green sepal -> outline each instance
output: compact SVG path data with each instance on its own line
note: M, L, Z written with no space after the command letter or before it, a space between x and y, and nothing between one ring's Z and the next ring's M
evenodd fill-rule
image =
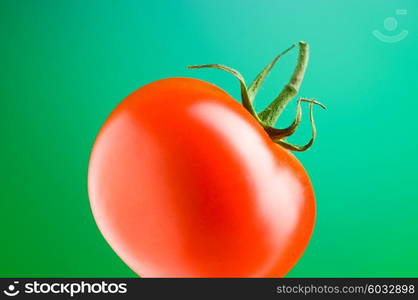
M313 99L300 98L297 103L296 113L294 121L286 128L282 129L274 128L274 125L288 103L297 95L305 73L309 57L309 45L301 40L299 43L299 53L296 67L289 81L283 88L279 95L259 114L255 111L253 103L257 92L267 76L280 58L281 57L295 47L295 44L275 57L257 76L248 89L247 87L244 78L237 70L220 64L212 64L189 66L188 69L213 68L222 70L231 74L239 80L240 86L242 103L245 108L258 122L264 129L273 141L284 148L293 151L305 151L311 147L315 140L316 136L316 128L313 116L313 106L318 105L325 109L325 106ZM286 138L294 134L301 122L302 114L301 102L310 102L310 119L312 130L312 136L309 142L304 145L297 145L286 141Z

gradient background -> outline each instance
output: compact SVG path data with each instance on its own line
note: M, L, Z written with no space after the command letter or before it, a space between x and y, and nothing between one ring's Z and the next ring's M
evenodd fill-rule
M249 82L273 56L300 39L311 44L311 59L300 96L315 97L329 107L327 111L317 110L318 141L311 150L297 155L311 176L317 195L317 223L313 237L305 254L288 277L395 277L418 276L418 119L416 115L418 96L418 1L404 1L249 1L104 1L1 1L0 5L1 63L1 133L0 276L77 277L127 277L136 276L114 253L98 231L89 208L86 185L86 177L90 150L98 130L114 107L130 93L142 85L165 77L186 76L204 79L217 84L238 99L239 89L236 81L228 74L214 70L185 70L186 64L221 63L239 69ZM263 108L279 91L293 70L297 50L281 60L256 99L258 109ZM388 44L377 40L370 32L376 28L386 34L382 20L393 15L399 22L398 32L406 28L410 35L400 43ZM302 129L292 140L303 144L310 136L306 118ZM281 125L285 126L294 114L294 106L290 106ZM409 10L406 16L395 16L397 8Z

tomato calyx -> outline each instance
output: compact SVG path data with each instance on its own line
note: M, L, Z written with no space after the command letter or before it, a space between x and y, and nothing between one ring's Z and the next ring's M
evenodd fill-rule
M296 66L290 79L276 98L261 112L257 113L253 105L255 97L265 79L280 58L294 48L295 44L279 54L259 73L248 88L243 76L235 69L219 64L210 64L189 66L188 69L214 68L228 72L237 78L240 84L242 106L258 121L274 142L291 151L305 151L311 147L316 137L316 128L313 116L313 106L318 105L325 110L325 106L314 99L300 98L297 102L296 114L293 122L286 128L281 129L273 127L279 118L287 104L297 95L307 67L309 58L309 45L305 42L299 41L299 53ZM312 136L308 143L304 145L297 145L286 141L286 138L292 135L297 129L301 122L302 114L301 102L308 102L310 105L310 119L312 130Z

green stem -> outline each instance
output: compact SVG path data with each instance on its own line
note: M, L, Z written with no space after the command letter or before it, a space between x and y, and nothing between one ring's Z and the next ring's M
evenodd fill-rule
M263 123L271 127L273 127L276 122L281 114L283 110L290 100L296 96L298 92L305 73L306 68L308 63L309 55L309 48L307 43L300 41L299 44L299 54L297 64L289 82L286 84L276 99L265 109L258 115L263 122Z
M307 42L299 41L299 53L297 63L294 71L288 83L283 88L279 95L273 101L270 105L259 114L255 110L253 104L254 99L260 87L271 70L279 59L281 57L292 49L294 45L284 51L275 57L257 76L253 82L248 88L242 75L236 70L226 66L218 64L212 64L189 66L188 69L214 68L228 72L237 78L240 84L242 103L245 108L257 121L264 129L270 137L272 141L286 149L293 151L305 151L311 147L315 140L316 136L316 128L313 116L313 107L316 105L325 108L322 104L312 99L300 98L297 103L296 113L294 121L286 128L281 129L273 127L286 106L297 94L301 85L308 62L309 54L309 48ZM299 145L288 142L286 138L292 135L298 129L302 116L301 102L310 102L310 118L312 129L312 136L308 143L304 145Z
M314 104L326 109L326 107L322 104L313 99L300 98L297 102L296 115L294 120L289 127L282 129L280 129L272 127L265 127L266 132L267 132L273 141L277 141L285 138L292 135L296 131L300 124L302 116L302 113L301 102L306 102Z
M250 101L253 102L256 95L262 84L269 73L275 65L279 59L291 50L297 45L293 44L292 46L287 49L276 56L257 76L254 80L253 82L248 89L248 93Z
M313 99L310 103L310 117L312 132L312 134L311 138L307 144L303 145L302 146L287 142L286 140L282 139L275 141L276 143L289 150L293 151L302 152L308 150L313 144L316 138L316 128L313 115L313 108L314 104L316 104L314 100ZM322 108L326 108L324 106L320 105Z

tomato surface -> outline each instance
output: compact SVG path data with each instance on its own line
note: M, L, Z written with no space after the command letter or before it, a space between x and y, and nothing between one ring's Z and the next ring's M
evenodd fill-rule
M223 90L212 84L200 80L188 78L170 78L154 82L137 90L120 103L107 120L98 135L93 148L89 168L88 183L91 206L97 225L107 241L125 263L139 275L145 277L282 277L295 265L308 243L313 229L315 218L315 204L313 188L306 172L301 164L289 151L274 143L260 125L242 106Z

